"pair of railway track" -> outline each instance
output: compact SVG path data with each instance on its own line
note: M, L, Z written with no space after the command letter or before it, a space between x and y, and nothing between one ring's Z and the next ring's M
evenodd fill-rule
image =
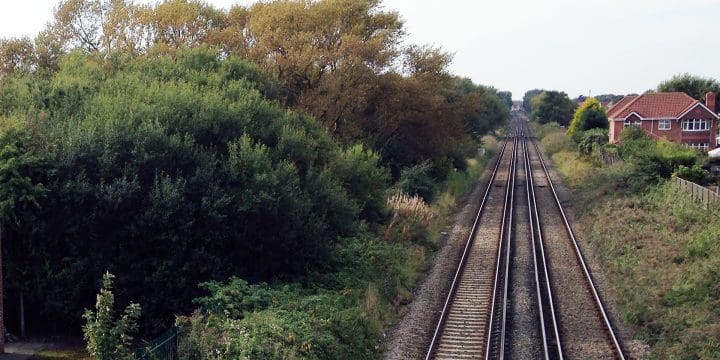
M516 358L553 359L626 359L557 194L541 152L525 122L514 122L502 145L441 313L425 359L512 359Z

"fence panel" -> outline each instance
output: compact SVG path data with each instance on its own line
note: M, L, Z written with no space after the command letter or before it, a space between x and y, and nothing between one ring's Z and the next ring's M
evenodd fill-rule
M706 208L710 206L710 204L720 205L720 195L716 192L695 183L673 176L672 181L676 186L686 192L695 200L701 203L705 204Z
M146 347L138 349L135 354L135 360L177 360L178 358L177 350L179 329L177 327L173 327L151 343Z

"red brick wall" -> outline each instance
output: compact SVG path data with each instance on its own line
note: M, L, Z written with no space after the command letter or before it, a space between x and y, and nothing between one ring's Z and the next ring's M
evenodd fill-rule
M717 122L714 116L703 107L697 106L680 119L682 120L689 119L706 119L710 121L710 131L681 132L680 138L679 142L686 144L697 143L708 143L710 148L713 149L717 147L716 142L717 126ZM680 128L681 124L679 124Z
M688 144L695 143L708 143L711 150L717 148L716 141L718 126L718 122L708 111L703 108L698 106L687 114L680 120L671 120L671 130L659 130L659 120L643 120L641 126L646 133L650 134L653 139L665 139L672 142ZM711 126L709 131L693 132L682 132L682 120L686 119L706 119L711 121ZM610 125L612 128L610 132L610 143L619 143L624 125L624 121L612 121ZM627 119L632 122L637 119L636 115L632 115Z
M624 126L623 121L611 121L610 126L611 127L610 134L609 142L612 143L618 143L620 140L620 134Z

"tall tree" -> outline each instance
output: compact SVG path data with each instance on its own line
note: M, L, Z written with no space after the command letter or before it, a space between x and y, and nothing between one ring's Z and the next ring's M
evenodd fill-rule
M31 71L36 65L37 60L35 55L33 42L27 37L22 38L0 39L0 77L20 71Z
M250 7L245 40L252 45L248 50L248 57L280 80L284 88L285 104L292 106L297 104L304 92L320 87L325 79L337 70L344 68L362 71L366 67L375 72L383 71L398 54L396 46L402 33L402 23L396 13L384 11L377 0L340 0L336 1L286 1L260 2ZM362 82L342 83L349 89ZM348 76L346 71L344 78L350 80L364 78ZM325 120L320 117L323 122L332 123L332 119Z
M175 51L181 48L190 48L204 43L210 34L218 28L225 20L223 12L201 1L195 0L166 0L154 7L150 23L157 49L161 51Z
M543 123L555 122L561 125L565 126L569 125L576 107L575 101L570 100L566 93L557 91L543 91L539 96L533 97L531 104L533 120Z
M577 109L575 112L567 132L571 136L579 132L589 130L595 128L603 128L607 129L609 125L606 113L599 101L595 97L590 97L585 100Z
M150 41L147 25L149 18L149 7L136 5L130 0L62 0L55 9L54 20L49 26L48 31L56 39L62 43L65 49L80 48L90 52L106 54L114 50L119 50L129 52L135 52L148 46Z
M532 110L531 101L532 103L533 98L539 95L544 91L540 89L532 89L534 90L529 90L524 94L523 99L523 109L529 114Z
M513 94L509 91L501 91L497 92L497 94L500 98L505 106L509 109L511 109L513 104L512 95Z
M2 268L2 237L7 224L20 222L18 212L29 204L37 206L37 202L44 191L42 186L34 182L30 177L30 173L36 165L37 159L27 148L28 144L31 140L30 135L23 123L14 119L0 118L0 246L0 334L0 353L4 353L5 341L5 320L3 303L4 291Z
M720 93L720 82L712 78L706 78L689 74L690 73L682 73L674 76L670 79L658 84L657 91L664 92L684 92L695 99L704 100L707 92Z

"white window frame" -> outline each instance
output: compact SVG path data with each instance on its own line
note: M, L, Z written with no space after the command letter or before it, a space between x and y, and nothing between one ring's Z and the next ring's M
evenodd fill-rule
M662 131L671 130L672 122L671 120L667 119L660 119L658 125L658 130L664 130Z
M687 119L682 121L682 130L687 132L700 131L710 131L710 121L706 119Z
M631 123L629 119L625 119L624 122L624 127L634 126L641 127L642 121L639 119L632 122Z
M687 144L687 146L693 149L698 150L706 151L709 150L709 144L707 143L689 143L691 144Z

